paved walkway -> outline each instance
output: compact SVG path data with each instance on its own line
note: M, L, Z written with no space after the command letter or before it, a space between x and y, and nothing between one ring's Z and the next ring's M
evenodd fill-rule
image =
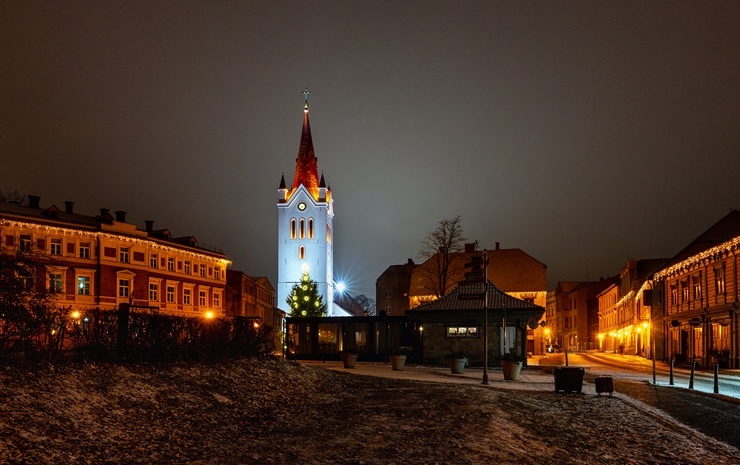
M306 365L359 375L432 382L442 382L475 385L482 385L483 375L483 368L466 368L464 374L451 374L449 367L435 367L416 365L407 365L403 371L393 371L390 364L379 362L357 362L354 369L345 369L341 361L300 361ZM555 386L552 371L538 365L536 360L530 358L528 362L531 366L523 367L518 381L504 380L501 368L488 368L488 387L500 389L511 389L537 391L554 391ZM584 381L582 392L586 394L596 394L594 385Z

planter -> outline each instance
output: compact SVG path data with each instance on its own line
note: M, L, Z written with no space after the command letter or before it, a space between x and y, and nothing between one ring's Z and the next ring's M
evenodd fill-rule
M355 368L355 366L358 356L358 354L350 353L342 353L342 359L344 368Z
M582 393L582 388L583 380L585 373L585 368L569 367L556 367L554 371L555 387L556 392L562 391L565 392L575 392Z
M523 362L519 361L509 361L503 360L501 364L504 377L505 380L509 380L518 381L520 372Z
M397 371L404 371L407 356L405 355L392 355L391 358L392 370Z
M456 374L462 374L466 365L468 361L467 358L461 358L457 359L450 359L448 360L451 372L451 373Z

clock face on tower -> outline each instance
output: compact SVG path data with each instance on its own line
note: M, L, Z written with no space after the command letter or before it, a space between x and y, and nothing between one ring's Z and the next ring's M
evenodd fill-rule
M300 202L297 207L299 211L304 211L306 208L306 204L304 202Z

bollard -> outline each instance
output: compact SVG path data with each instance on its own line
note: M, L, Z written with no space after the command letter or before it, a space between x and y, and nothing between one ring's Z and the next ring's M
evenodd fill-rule
M689 385L688 389L694 389L694 377L696 365L696 361L692 361L691 368Z
M719 367L718 363L715 363L714 368L714 392L715 394L719 394L719 386L718 379L719 371Z
M672 359L670 361L670 374L669 385L673 386L674 384L674 365L675 361L676 360Z

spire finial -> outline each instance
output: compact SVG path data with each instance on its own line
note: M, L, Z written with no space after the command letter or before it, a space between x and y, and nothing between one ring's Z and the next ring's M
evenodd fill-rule
M304 110L306 113L308 110L308 96L311 94L309 93L307 86L303 92L302 92L304 96L305 101Z

